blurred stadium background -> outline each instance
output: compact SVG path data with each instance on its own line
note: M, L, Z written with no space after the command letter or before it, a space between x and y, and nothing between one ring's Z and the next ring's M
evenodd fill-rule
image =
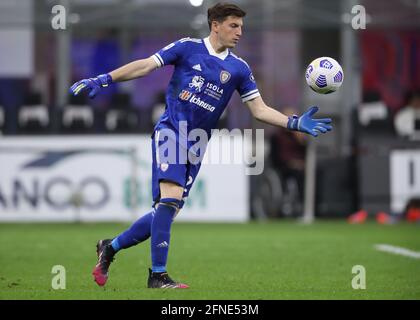
M242 222L267 221L275 226L286 218L301 219L308 222L337 218L341 229L344 222L359 223L368 220L388 224L403 224L407 220L417 222L417 229L399 230L400 241L420 251L418 232L420 210L420 0L341 0L236 0L237 4L247 11L243 36L235 52L251 65L260 90L266 102L284 112L300 113L312 105L319 105L321 116L333 117L334 131L317 139L311 139L256 122L235 94L221 120L220 128L265 129L264 173L256 176L244 176L244 165L207 166L201 171L186 208L178 220L188 222ZM218 1L160 0L0 0L0 177L0 215L2 244L27 230L9 222L74 222L133 221L150 207L150 136L154 124L164 108L163 98L171 73L171 67L161 68L145 78L118 84L104 90L93 100L68 95L69 86L75 81L110 71L135 59L147 57L174 40L188 36L201 38L208 35L207 8ZM304 72L310 61L321 56L330 56L340 62L344 71L344 83L338 92L323 96L312 92L305 83ZM58 4L66 7L66 30L52 29L52 7ZM355 15L351 9L356 5L363 5L366 10L366 29L353 29L350 24ZM412 110L402 123L398 122L398 113L408 109ZM0 260L10 257L10 252L3 251ZM77 225L70 230L88 231Z

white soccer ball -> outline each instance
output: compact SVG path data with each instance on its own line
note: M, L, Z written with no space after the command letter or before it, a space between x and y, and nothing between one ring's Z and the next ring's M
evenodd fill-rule
M334 92L341 86L343 82L344 76L342 68L338 62L334 59L329 57L321 57L312 61L308 66L305 73L305 76L307 83L311 89L318 93L323 94L328 94Z

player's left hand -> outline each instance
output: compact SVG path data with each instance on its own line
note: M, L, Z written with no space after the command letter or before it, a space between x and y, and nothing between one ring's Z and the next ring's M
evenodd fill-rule
M84 79L83 79L75 83L71 86L70 91L73 95L77 96L80 92L84 92L85 91L89 93L88 95L90 99L94 98L101 88L106 87L110 84L112 83L112 79L110 75L108 74L102 74L94 78Z
M332 130L332 126L330 125L332 121L330 118L314 119L311 117L320 109L316 106L314 106L309 109L301 116L294 115L289 118L287 125L287 129L303 132L311 135L317 137L319 133L325 133Z

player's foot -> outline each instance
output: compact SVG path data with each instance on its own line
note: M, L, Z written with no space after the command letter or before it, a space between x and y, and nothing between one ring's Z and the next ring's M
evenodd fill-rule
M149 268L148 288L163 288L184 289L189 288L189 286L185 284L176 282L170 278L167 272L159 273L155 273Z
M92 273L94 277L94 281L100 286L104 286L108 278L108 270L111 263L114 259L115 252L111 244L112 240L110 239L106 239L104 240L99 240L96 246L97 250L98 261L94 268Z

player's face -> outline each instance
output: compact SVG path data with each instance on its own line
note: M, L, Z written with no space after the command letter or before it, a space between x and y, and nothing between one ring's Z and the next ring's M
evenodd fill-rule
M229 16L221 23L216 23L215 30L218 36L218 40L224 47L229 48L234 48L237 44L242 34L243 19L239 17Z

